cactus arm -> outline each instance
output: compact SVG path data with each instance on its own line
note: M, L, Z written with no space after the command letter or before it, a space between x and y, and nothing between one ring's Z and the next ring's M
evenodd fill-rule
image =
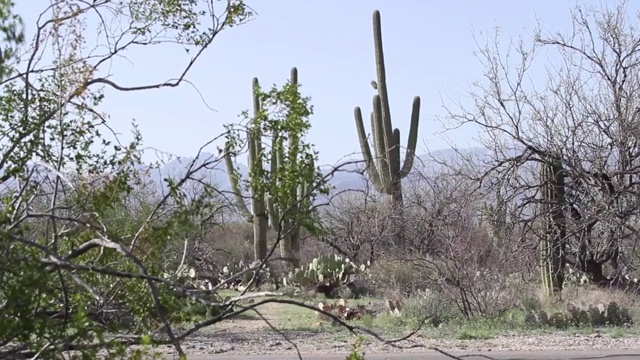
M259 89L259 83L257 78L253 78L253 89L254 93L253 98L253 111L254 115L253 119L253 123L250 123L247 137L249 146L248 153L248 163L250 175L252 179L256 178L260 179L263 175L264 169L261 156L262 152L262 131L258 122L261 110L260 101L255 92ZM253 194L257 197L262 197L264 202L263 194L263 190L260 194Z
M305 212L310 210L311 205L309 197L308 198L310 187L308 182L303 182L299 184L297 191L297 202L299 205L299 207L305 210Z
M313 204L310 195L313 191L312 187L312 183L308 181L302 181L299 185L297 191L297 198L296 198L299 209L306 215L311 215L313 211ZM298 223L298 233L300 226L311 230L306 221L302 223ZM315 162L311 158L311 163L315 165Z
M354 115L356 123L356 128L360 145L361 150L366 167L366 169L372 182L378 191L382 192L382 185L378 170L374 161L368 141L365 130L362 117L361 109L357 106L354 111Z
M261 111L260 100L256 94L259 89L259 83L258 79L254 77L252 83L253 93L253 121L250 123L248 137L249 142L248 165L250 166L250 170L258 172L256 176L262 176L262 162L260 156L262 152L262 132L258 122Z
M389 117L385 113L385 102L381 96L376 94L374 97L374 111L373 111L376 128L375 134L379 155L381 160L380 171L386 188L394 181L394 179L397 175L397 171L393 170L400 167L399 166L391 155L392 152L395 146L393 136L393 129Z
M389 156L391 160L389 163L390 165L390 170L391 178L394 182L398 182L403 178L399 176L400 174L400 131L397 127L393 132L393 147L389 151Z
M411 119L409 134L406 152L404 163L399 175L402 178L406 177L411 171L413 166L417 143L419 122L420 110L420 97L416 96L413 100L412 106Z
M279 154L281 150L280 148L282 144L280 140L280 135L277 129L273 129L271 134L272 138L271 149L270 167L271 179L271 186L277 185L277 178L274 176L277 172L279 164Z
M249 147L248 152L248 161L249 169L251 176L257 176L259 179L263 174L263 165L260 156L262 152L261 139L261 132L259 128L249 129L248 140Z
M249 143L248 160L248 164L250 168L250 179L258 179L262 178L264 171L261 155L263 151L262 146L262 132L259 124L255 123L249 126L248 143ZM265 205L264 190L261 190L257 193L253 193L251 197L252 199L252 211L254 216L262 216L265 211ZM252 83L254 92L253 99L253 103L254 121L257 122L261 114L260 99L254 94L259 88L259 82L257 78L254 78Z
M289 157L289 161L293 163L291 167L296 168L296 163L298 159L298 155L300 148L300 138L298 133L294 133L290 135L288 147ZM291 70L290 84L297 87L298 85L298 75L297 68L293 67ZM283 151L284 153L284 147L282 147Z
M278 131L275 128L272 132L272 149L270 162L271 182L271 188L276 190L277 180L275 176L279 163L278 159L280 150L281 143L280 138ZM275 205L273 197L270 194L266 199L269 222L271 226L275 231L279 231L280 227L280 219L279 208Z
M260 137L255 136L249 143L254 145L249 148L249 154L250 158L249 163L253 164L250 171L255 172L255 177L256 175L259 179L262 175L263 171L261 158L257 155L262 151L260 144ZM255 192L251 194L251 211L253 212L253 216L262 216L265 210L264 195L264 191L261 191L258 193ZM259 134L261 132L257 131L255 132ZM253 178L253 174L250 176Z
M270 226L274 231L279 232L281 228L280 220L279 211L278 207L274 204L274 200L272 196L267 196L266 199L267 209L269 221Z
M386 81L386 72L384 59L384 55L381 31L380 11L376 10L373 15L374 41L375 58L377 75L377 87L382 103L382 117L386 124L388 122L388 130L386 125L385 128L385 141L388 150L391 140L391 126L390 107L388 97L388 93Z
M386 151L381 155L386 157L388 164L385 172L390 175L385 179L388 184L394 182L399 173L400 168L399 159L392 156L394 145L393 131L386 79L386 71L385 67L381 25L380 17L380 13L377 9L373 15L374 39L374 43L377 77L378 99L374 98L374 108L376 112L377 103L381 104L380 113L383 125L381 134L377 135L383 137ZM395 146L399 146L398 142Z
M225 146L225 150L224 159L230 184L232 189L233 194L236 206L245 220L249 222L253 222L253 216L250 212L242 196L239 181L240 181L240 177L237 171L234 167L230 152L230 145L228 141Z
M393 179L390 167L389 156L389 151L392 147L392 140L388 141L385 134L386 126L382 111L381 97L376 94L373 98L373 108L372 117L373 129L372 133L374 142L376 147L376 155L378 158L378 171L380 175L381 187L385 193L389 193Z
M257 77L252 78L252 83L253 97L252 95L253 105L254 119L255 119L259 116L261 109L260 103L260 99L256 96L256 91L260 89L259 81Z
M375 135L380 131L378 124L376 121L375 111L372 111L370 117L371 126L372 132L372 139L374 147L374 157L379 180L378 179L379 184L374 184L376 188L380 192L384 193L388 192L388 185L383 174L387 174L385 170L387 168L387 164L386 160L385 153L384 141L374 141L379 138Z

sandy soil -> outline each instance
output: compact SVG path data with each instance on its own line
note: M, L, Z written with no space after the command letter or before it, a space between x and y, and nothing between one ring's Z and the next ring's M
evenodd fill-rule
M323 331L319 327L317 331L285 331L279 334L269 328L263 320L254 315L216 325L215 331L206 329L198 333L183 344L184 350L190 355L211 355L218 354L241 355L294 354L297 348L301 353L309 354L346 352L350 350L353 339L347 332ZM366 338L363 350L369 353L416 351L423 351L431 346L451 351L508 351L555 350L640 349L640 337L613 337L597 332L592 334L539 335L531 336L519 335L503 336L488 340L431 339L419 334L414 335L411 339L397 343L402 349L384 344L372 338ZM294 321L295 314L289 318L283 318L281 304L267 304L260 308L262 315L277 327L284 325L289 321ZM171 346L164 346L163 353L168 354L175 352Z
M422 351L430 347L437 347L444 350L455 351L518 351L541 350L571 350L640 349L640 338L612 338L605 335L594 334L592 335L560 336L556 335L534 336L508 336L487 340L440 340L427 339L417 336L397 344L406 348L400 349L371 340L365 341L364 350L368 353L386 353L410 351ZM203 334L195 336L183 345L184 350L190 355L237 354L249 355L286 354L294 354L297 348L303 354L316 354L349 351L351 346L351 338L341 339L334 334L327 334L305 331L288 332L288 341L278 334L261 331L243 333L231 332L226 332L222 334ZM163 353L170 354L175 352L171 347L165 346Z

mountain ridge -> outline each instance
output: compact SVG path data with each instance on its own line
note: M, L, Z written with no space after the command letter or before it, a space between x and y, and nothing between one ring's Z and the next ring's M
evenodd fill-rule
M332 172L328 183L335 187L335 191L354 190L363 190L366 186L366 173L363 177L364 164L361 159L354 158L342 161L334 166L324 166L320 168L325 177ZM151 180L166 190L166 183L162 180L168 177L174 179L185 175L189 166L193 163L195 167L200 166L208 159L217 158L211 153L202 153L194 164L195 157L178 157L157 169L150 174ZM437 150L417 156L413 166L429 167L436 167L441 166L437 161L451 161L459 155L465 156L475 154L488 155L488 149L480 147L471 147L469 148L457 149L449 148ZM230 191L231 187L224 161L216 161L214 167L203 169L197 173L200 179L205 178L222 191ZM248 175L249 169L244 163L234 162L234 166L245 180Z

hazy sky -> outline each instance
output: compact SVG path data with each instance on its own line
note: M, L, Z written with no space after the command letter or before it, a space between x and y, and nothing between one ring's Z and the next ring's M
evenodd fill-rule
M470 83L482 77L482 69L473 52L477 48L471 32L492 31L499 25L505 38L531 35L538 19L546 31L567 31L570 25L570 10L577 2L564 0L512 1L485 0L427 1L391 0L345 1L255 0L247 2L259 13L254 20L244 25L223 31L187 76L198 91L188 84L179 87L135 93L108 92L104 109L111 114L111 126L127 137L131 119L136 119L144 137L144 145L182 156L194 155L202 144L221 133L224 123L238 122L238 113L251 107L251 79L256 75L264 86L287 81L292 66L297 66L303 94L311 96L315 110L309 140L314 143L323 163L330 163L359 150L353 115L354 106L360 105L365 115L370 112L373 90L369 82L376 78L372 31L372 11L381 10L384 47L393 122L402 131L402 145L406 145L412 97L419 95L422 100L419 152L448 147L434 118L443 114L442 95L453 97L463 96ZM127 53L128 60L120 59L111 66L112 80L128 85L158 82L177 76L189 58L177 47L146 47ZM18 11L25 18L28 28L33 29L37 12L43 8L32 1L18 1ZM446 135L460 147L473 146L474 129L462 129ZM598 6L599 2L580 1Z

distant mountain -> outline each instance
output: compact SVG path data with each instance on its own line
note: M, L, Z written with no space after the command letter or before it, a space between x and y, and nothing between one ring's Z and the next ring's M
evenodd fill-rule
M326 167L322 169L325 176L329 176L329 184L333 186L336 192L348 190L362 190L366 188L366 173L363 173L364 165L359 159L352 159L343 162L334 167ZM479 161L491 153L487 149L479 147L454 150L450 149L439 150L417 156L414 164L415 168L437 170L442 167L441 163L449 163L461 157L473 157ZM194 162L194 157L184 157L178 158L151 172L151 180L166 190L165 178L178 179L186 174L190 167L194 169L208 161L212 162L216 158L213 154L204 153ZM231 188L224 162L220 161L197 172L196 177L216 186L220 191L229 191ZM235 167L245 179L248 174L248 167L240 163L235 163Z
M148 181L158 186L158 190L166 191L168 186L165 179L170 178L175 181L183 178L188 171L198 169L192 176L192 180L188 180L185 185L187 189L193 186L198 187L202 183L214 185L218 191L231 195L231 187L224 161L220 160L218 156L208 153L202 153L197 157L178 157L158 168L152 168L142 164L135 167L141 170L148 170ZM322 169L325 176L329 179L329 184L334 188L333 193L342 192L348 190L365 190L368 186L368 177L364 169L364 163L359 159L351 159L331 167L327 166ZM456 158L473 156L479 162L482 157L490 154L489 150L480 147L476 148L467 148L458 150L450 149L437 150L427 154L423 154L417 157L414 163L414 169L429 172L433 171L437 172L443 165L441 163L455 162ZM36 165L34 164L29 167L38 174L31 178L50 179L55 178L53 169L43 164ZM234 163L234 165L244 179L247 178L249 170L247 166L241 163ZM11 180L0 185L0 191L13 188L18 184ZM407 182L412 181L411 176L402 181ZM71 173L67 173L67 178L71 180ZM321 198L317 201L327 200Z
M202 153L197 159L194 157L179 157L169 162L163 166L157 169L151 170L150 177L153 182L165 189L167 185L164 179L169 178L177 180L185 176L189 170L194 171L198 169L192 176L209 184L214 184L222 190L231 190L226 167L223 161L219 160L217 156L209 153ZM235 167L244 178L248 175L248 167L240 163L234 163Z

